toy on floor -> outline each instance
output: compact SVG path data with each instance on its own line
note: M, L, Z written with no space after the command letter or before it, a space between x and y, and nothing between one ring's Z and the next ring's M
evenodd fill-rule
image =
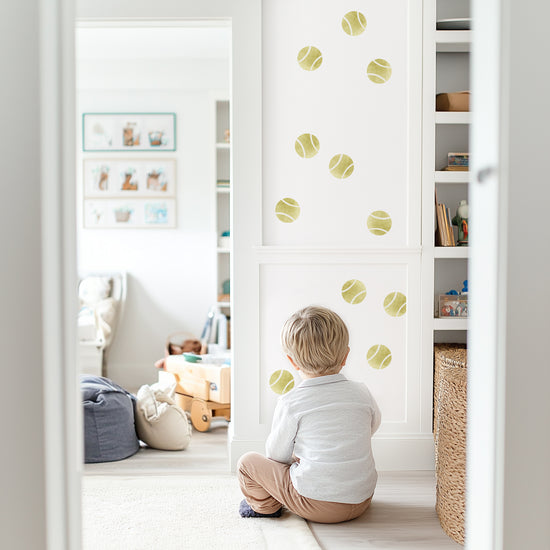
M183 409L190 412L192 425L195 429L202 432L208 431L213 417L222 417L229 421L231 408L230 377L231 367L227 364L214 364L205 362L203 355L201 362L189 362L185 355L169 355L164 362L164 369L159 372L159 381L172 377L176 382L176 389L175 400L177 405Z

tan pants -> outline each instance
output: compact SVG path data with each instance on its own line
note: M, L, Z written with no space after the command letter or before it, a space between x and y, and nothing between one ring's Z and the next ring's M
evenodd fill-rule
M359 504L351 504L321 501L304 497L297 492L292 483L289 470L290 465L277 462L257 453L252 452L244 455L240 458L238 465L238 477L241 490L247 502L255 512L267 514L274 513L283 505L292 512L308 520L321 523L338 523L356 518L363 514L371 503L371 498Z

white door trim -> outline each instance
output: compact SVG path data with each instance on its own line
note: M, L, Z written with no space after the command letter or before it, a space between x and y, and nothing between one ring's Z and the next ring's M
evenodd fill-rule
M74 5L70 0L40 1L40 68L41 196L43 329L44 411L47 547L53 550L64 550L80 548L81 487L80 482L82 465L81 404L76 366L76 330L77 296L75 218L76 191L75 180L75 107L74 40Z

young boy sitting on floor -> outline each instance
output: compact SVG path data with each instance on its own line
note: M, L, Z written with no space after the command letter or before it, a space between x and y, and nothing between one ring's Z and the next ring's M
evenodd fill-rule
M380 425L381 413L365 384L348 380L340 371L345 364L349 351L349 337L346 325L337 314L327 308L311 306L294 313L284 325L281 336L283 349L294 368L300 372L303 381L293 390L279 398L274 414L272 430L266 444L266 456L251 452L241 457L238 466L238 477L242 493L245 497L240 506L240 514L244 517L279 517L283 506L305 519L322 523L335 523L353 519L363 514L370 504L377 480L377 475L371 447L371 437Z

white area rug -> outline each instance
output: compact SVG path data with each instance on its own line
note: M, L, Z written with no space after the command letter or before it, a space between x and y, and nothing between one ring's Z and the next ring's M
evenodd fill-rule
M321 550L304 520L285 510L281 518L241 518L238 513L238 507L242 498L236 478L232 476L187 477L167 476L120 477L116 476L85 476L83 480L83 550L241 550L245 549L292 550Z

